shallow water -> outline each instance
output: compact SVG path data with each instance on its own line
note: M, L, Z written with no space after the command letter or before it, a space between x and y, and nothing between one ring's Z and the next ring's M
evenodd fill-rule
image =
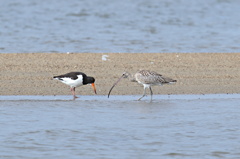
M113 96L108 99L104 96L84 96L74 101L68 99L72 96L1 96L0 101L0 125L1 129L0 134L0 158L36 159L49 158L103 158L107 159L120 158L134 158L138 159L145 158L151 159L168 158L190 159L194 158L209 159L222 158L235 159L240 158L240 140L239 136L240 132L239 115L240 111L239 107L240 100L239 95L193 95L187 96L181 95L161 96L155 95L152 103L149 102L149 96L142 101L136 101L138 96Z
M176 0L120 0L122 1L98 0L73 0L69 1L63 0L53 0L49 1L29 0L22 1L16 0L0 0L0 18L1 22L0 37L0 53L45 52L92 52L96 53L107 52L126 52L130 53L141 52L206 52L240 52L239 40L240 34L239 30L240 22L239 10L240 0L200 0L196 1Z

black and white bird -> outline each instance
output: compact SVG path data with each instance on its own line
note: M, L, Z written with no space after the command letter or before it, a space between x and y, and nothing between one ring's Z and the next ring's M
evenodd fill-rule
M108 99L112 90L122 78L127 78L132 82L137 82L143 85L144 87L144 91L142 97L141 97L137 100L141 100L145 95L146 97L146 88L149 88L150 90L151 96L151 100L152 102L152 97L153 93L151 87L151 86L155 85L159 85L175 83L178 81L167 77L153 71L145 70L141 70L139 71L133 75L127 72L124 72L120 78L114 84L111 88L108 94Z
M53 78L58 80L65 84L70 86L70 90L71 90L73 97L73 99L78 98L75 93L75 88L83 85L91 84L93 89L95 93L96 94L97 94L96 92L95 83L94 85L95 79L92 77L88 76L84 73L80 72L69 72L71 73L67 73L62 75L54 76Z

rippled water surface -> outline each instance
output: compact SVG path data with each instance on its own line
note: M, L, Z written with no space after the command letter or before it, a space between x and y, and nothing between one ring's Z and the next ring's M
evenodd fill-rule
M240 108L240 98L228 98L203 96L191 98L168 96L163 97L155 96L153 102L149 103L148 97L141 101L135 101L138 96L116 96L111 99L99 96L82 98L75 101L67 100L71 96L55 97L30 97L26 96L22 98L9 96L2 96L0 102L0 125L1 129L0 134L0 158L13 159L13 158L26 159L59 158L63 159L70 158L123 158L150 159L169 158L190 159L194 158L205 159L213 159L220 158L235 159L240 158L240 140L239 136L240 132Z
M197 0L193 1L179 0L123 0L119 1L105 0L73 0L69 1L63 0L52 0L48 1L44 0L21 0L0 0L0 18L1 22L0 31L0 53L42 52L128 52L132 53L137 52L232 52L240 52L240 31L239 33L240 23L239 8L240 4L240 0Z

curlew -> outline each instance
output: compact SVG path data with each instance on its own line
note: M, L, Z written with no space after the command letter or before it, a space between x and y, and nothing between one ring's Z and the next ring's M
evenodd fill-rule
M133 82L137 82L143 85L144 89L143 95L137 100L140 100L146 96L146 88L149 88L150 90L151 96L151 100L149 101L152 101L152 96L153 94L151 86L156 85L161 85L175 83L178 81L167 77L153 71L145 70L141 70L139 71L133 75L127 72L124 72L120 78L114 83L110 90L108 94L108 99L112 90L122 78L127 78L131 81Z
M73 99L78 98L75 93L75 88L83 85L91 84L93 89L96 95L96 89L94 84L95 80L93 77L88 76L84 73L80 72L69 72L71 73L62 74L64 75L54 76L53 78L58 80L65 84L70 86L70 89L72 93L73 97Z

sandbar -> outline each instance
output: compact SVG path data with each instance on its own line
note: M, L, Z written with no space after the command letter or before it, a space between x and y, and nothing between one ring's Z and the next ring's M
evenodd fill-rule
M90 76L95 77L96 81L95 83L98 95L107 95L114 82L126 71L134 73L141 69L145 69L154 71L177 80L177 83L173 85L153 86L153 94L229 94L240 93L240 53L0 53L0 68L1 76L0 83L1 87L0 91L0 95L71 95L70 87L52 78L53 76L75 71L83 72ZM137 83L124 79L112 90L112 95L135 95L143 93L143 86ZM76 89L77 95L95 95L90 84Z

